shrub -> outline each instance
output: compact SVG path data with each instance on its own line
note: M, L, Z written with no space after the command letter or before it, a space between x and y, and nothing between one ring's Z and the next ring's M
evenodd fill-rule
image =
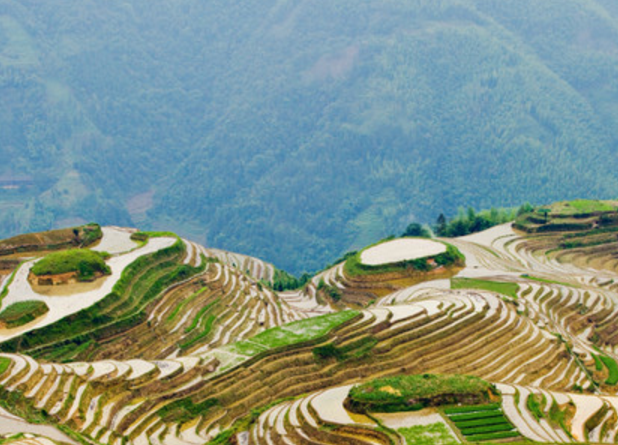
M317 290L322 292L328 296L334 301L337 302L341 300L342 296L341 290L335 286L331 286L326 284L322 278L318 283Z

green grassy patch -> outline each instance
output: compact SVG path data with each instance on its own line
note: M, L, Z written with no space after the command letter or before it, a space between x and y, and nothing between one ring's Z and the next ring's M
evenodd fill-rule
M230 352L243 355L251 357L264 352L270 349L260 344L255 343L249 340L241 340L243 341L236 342L230 345L227 345L221 348Z
M247 340L237 342L225 347L231 352L249 356L253 356L266 351L272 348L283 347L302 342L318 339L328 334L331 330L344 323L351 320L359 315L359 311L348 310L340 312L334 313L297 321L288 324L281 327L276 327L266 330Z
M0 357L0 375L1 375L7 370L11 363L11 360L5 357Z
M451 278L451 289L479 289L494 292L517 299L518 297L519 287L518 283L499 282L468 278Z
M609 375L605 383L612 386L618 384L618 363L614 359L610 357L602 354L599 358L608 369Z
M86 249L71 249L50 254L34 264L31 270L36 276L47 275L53 275L73 272L77 272L77 278L80 280L88 280L94 278L95 273L110 274L111 270L105 263L104 258L105 254Z
M583 232L590 233L598 228L605 228L618 225L617 201L580 200L573 201L564 201L541 207L531 212L522 214L516 219L514 227L531 233L550 232ZM567 243L562 248L570 248L577 247L577 243L572 244Z
M43 301L30 300L28 301L16 302L3 310L0 314L0 323L3 323L6 327L11 328L21 326L34 320L40 316L48 312L49 310L48 306Z
M391 412L417 410L429 406L436 406L463 403L470 404L488 402L493 388L491 384L477 377L464 375L445 375L424 374L420 375L409 375L381 378L358 385L351 389L348 396L349 406L357 412Z
M521 277L530 280L544 283L551 284L562 285L568 287L574 287L574 285L572 284L567 283L539 277L534 276L527 274L522 274Z
M358 316L359 312L349 310L296 321L283 326L269 329L253 337L251 341L262 345L269 348L286 346L300 342L307 341L319 338L325 335L334 328Z
M167 231L139 231L135 232L131 235L131 239L135 241L145 241L149 238L154 238L167 237L176 238L177 236L175 233Z
M405 439L407 445L455 445L459 443L452 435L444 423L435 423L428 425L421 425L405 428L400 428L396 431Z
M575 213L583 213L602 212L615 211L616 207L606 201L593 200L579 199L580 200L575 200L564 203L561 207L556 209L560 211L564 214L570 214L573 208Z

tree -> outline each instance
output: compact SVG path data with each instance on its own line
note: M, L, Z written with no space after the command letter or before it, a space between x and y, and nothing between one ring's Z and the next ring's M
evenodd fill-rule
M548 216L550 212L550 209L544 208L540 209L539 208L539 213L543 214L545 218L545 223L549 222L548 221Z
M526 202L527 203L522 204L517 211L517 216L519 216L525 213L529 213L535 210L534 209L534 208L530 203Z
M437 219L437 221L435 231L438 236L446 236L447 234L447 221L445 216L442 212Z
M418 223L412 223L407 226L401 237L408 237L406 236L417 237L430 238L431 234L427 228Z

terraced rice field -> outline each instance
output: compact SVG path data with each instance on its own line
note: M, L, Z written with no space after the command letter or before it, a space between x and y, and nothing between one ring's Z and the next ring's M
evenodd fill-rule
M400 262L400 261L411 260L437 255L446 251L446 246L438 242L425 239L405 238L390 241L374 246L365 250L361 253L361 263L368 265L376 265Z
M2 307L17 301L39 299L50 306L50 313L14 332L0 332L0 402L30 436L13 438L11 443L44 444L82 440L109 445L146 444L224 444L234 437L237 444L378 444L453 443L517 438L542 443L585 442L616 443L618 427L618 274L615 244L560 250L557 234L523 235L506 224L483 233L447 241L466 255L466 267L451 271L457 284L439 274L424 276L420 283L391 276L373 282L348 275L342 262L316 275L302 290L278 292L271 289L275 266L250 257L209 248L172 237L153 237L142 245L130 240L131 230L105 227L99 247L114 254L109 261L116 281L71 296L37 294L26 280L28 261L4 278ZM494 384L501 395L496 404L482 407L455 406L412 412L369 415L351 413L346 407L346 396L353 385L379 377L423 373L476 375ZM66 437L28 426L43 421ZM115 295L111 289L120 281L123 287ZM136 267L122 283L121 274ZM79 322L86 313L90 324ZM328 297L340 293L341 301Z

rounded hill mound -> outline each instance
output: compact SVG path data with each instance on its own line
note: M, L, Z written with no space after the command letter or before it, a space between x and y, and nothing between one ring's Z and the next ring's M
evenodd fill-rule
M104 275L108 275L112 272L103 259L109 254L83 249L71 249L50 254L34 264L31 271L38 284L62 284L67 283L73 280L80 281L91 281Z

